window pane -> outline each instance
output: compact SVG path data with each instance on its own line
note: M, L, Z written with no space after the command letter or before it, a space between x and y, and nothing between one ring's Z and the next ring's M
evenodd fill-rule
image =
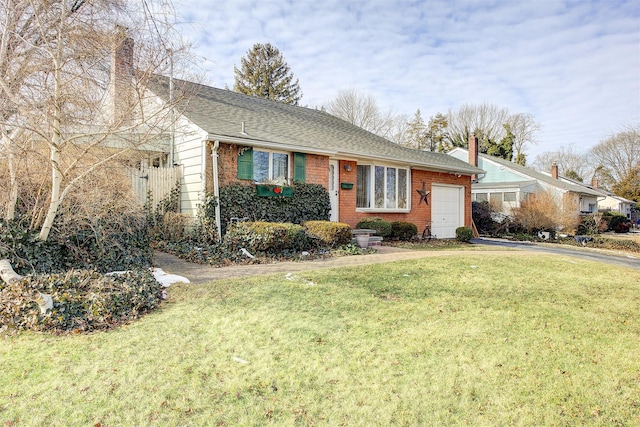
M375 166L375 178L374 183L375 189L374 187L375 195L375 208L384 208L385 206L384 201L385 203L384 196L384 175L385 167Z
M361 208L370 208L370 191L371 169L370 165L357 165L356 192L356 207Z
M504 201L507 202L515 202L516 200L516 192L505 192L504 195Z
M385 207L390 209L396 208L396 168L387 168L386 187L386 202Z
M263 182L269 180L268 170L269 172L269 153L261 151L253 150L253 180L257 182Z
M475 193L476 200L477 202L481 202L488 201L487 193Z
M401 209L407 208L408 204L407 199L407 192L408 188L407 181L407 169L398 169L398 203L397 207Z
M496 192L498 193L490 193L490 203L501 204L502 202L502 193L500 192Z
M286 178L288 177L288 155L279 153L273 153L273 162L272 175L271 179Z

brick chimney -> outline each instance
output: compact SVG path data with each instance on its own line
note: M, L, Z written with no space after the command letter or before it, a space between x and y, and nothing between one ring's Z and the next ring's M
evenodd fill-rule
M474 166L478 167L478 139L475 134L476 133L472 133L469 137L468 143L468 147L469 163Z
M551 175L553 179L558 179L558 166L556 162L553 162L552 164L551 171Z
M592 187L596 189L598 189L598 180L597 178L593 178L592 181Z
M111 57L111 68L109 92L110 94L110 108L111 122L114 124L126 124L130 123L132 114L131 108L133 103L132 82L134 74L134 40L127 35L126 27L116 26Z

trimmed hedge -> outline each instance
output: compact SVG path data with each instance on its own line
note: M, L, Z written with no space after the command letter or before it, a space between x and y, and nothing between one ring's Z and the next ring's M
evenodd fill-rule
M300 225L289 223L276 223L270 222L259 221L255 222L245 222L232 224L229 226L224 238L224 243L238 250L244 248L251 252L261 252L269 254L281 254L284 252L299 251L304 249L308 244L306 234L304 228Z
M261 221L277 223L289 223L300 224L312 220L329 220L330 202L328 191L320 184L294 184L292 197L257 197L255 185L233 184L220 189L219 199L222 231L223 237L226 232L226 228L231 222L231 218L245 218L249 221Z
M360 220L356 225L356 229L376 229L376 235L384 238L390 236L392 231L392 227L390 222L383 219L379 217L365 217Z
M328 221L308 221L302 224L309 240L317 242L317 246L321 247L334 248L350 243L352 239L351 227L347 224L341 223L336 223Z
M408 241L412 240L416 237L418 233L417 226L413 223L401 221L391 222L391 231L390 238L397 239L403 241Z
M473 232L471 228L462 226L464 227L458 227L455 232L456 232L456 240L462 242L469 242L473 237Z
M34 276L27 276L20 281L9 285L2 283L0 287L0 331L9 332L20 330L50 331L55 333L74 332L83 332L108 329L129 322L158 307L162 299L162 287L148 270L138 270L115 275L101 275L95 271L85 270L74 270L64 274L50 274ZM42 315L34 297L40 292L51 296L53 300L53 309Z

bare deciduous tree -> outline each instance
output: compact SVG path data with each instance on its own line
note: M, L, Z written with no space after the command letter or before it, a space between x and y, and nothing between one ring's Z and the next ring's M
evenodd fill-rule
M375 99L371 94L367 95L354 88L340 90L337 95L333 100L329 101L326 107L327 112L348 122L380 136L387 138L392 137L394 126L394 114L390 111L385 112L381 111Z
M44 2L25 0L0 0L0 19L3 23L0 48L0 129L3 135L0 157L6 159L10 168L15 166L17 156L25 156L26 149L47 155L49 172L49 202L40 224L40 240L46 240L62 202L94 173L115 159L155 144L164 144L172 122L171 105L161 106L153 104L148 85L156 74L166 73L173 59L187 52L173 31L172 12L169 2L148 0L135 4L122 0L105 0L90 2L83 0L55 0ZM5 216L11 219L19 177L12 172L11 198ZM114 49L120 53L119 57L112 56ZM134 56L134 45L130 36L136 39Z
M604 140L592 148L591 153L596 164L602 166L616 182L620 182L631 176L640 165L640 124L628 125L624 130Z
M553 163L557 164L559 174L566 177L589 183L593 177L595 170L588 154L579 152L573 143L565 147L561 147L556 151L543 153L537 156L533 164L536 169L546 172L550 172Z
M449 148L460 147L466 147L471 134L475 133L479 141L479 148L480 152L486 153L490 146L491 142L495 142L501 140L505 135L504 124L508 122L509 117L509 113L507 109L488 104L475 105L469 104L464 104L456 111L451 111L447 114L448 130L448 142Z
M510 130L513 135L513 149L515 158L523 158L523 160L527 145L536 145L536 133L541 129L540 124L536 122L531 114L519 113L510 116L508 120Z

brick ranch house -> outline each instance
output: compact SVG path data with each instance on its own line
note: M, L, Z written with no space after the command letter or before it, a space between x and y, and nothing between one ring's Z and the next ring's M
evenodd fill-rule
M331 220L345 223L353 227L364 217L377 216L386 220L413 222L421 231L427 221L431 221L433 233L440 238L455 238L455 229L460 226L471 226L471 177L484 171L446 154L421 151L400 146L322 111L244 95L230 91L173 79L173 100L189 93L180 105L172 147L167 157L183 167L181 182L181 211L194 216L206 193L217 194L219 189L233 183L250 184L273 180L289 183L298 182L321 184L329 192L331 204ZM169 78L159 77L152 90L159 99L166 102L170 99ZM220 217L218 213L217 223L220 229Z

